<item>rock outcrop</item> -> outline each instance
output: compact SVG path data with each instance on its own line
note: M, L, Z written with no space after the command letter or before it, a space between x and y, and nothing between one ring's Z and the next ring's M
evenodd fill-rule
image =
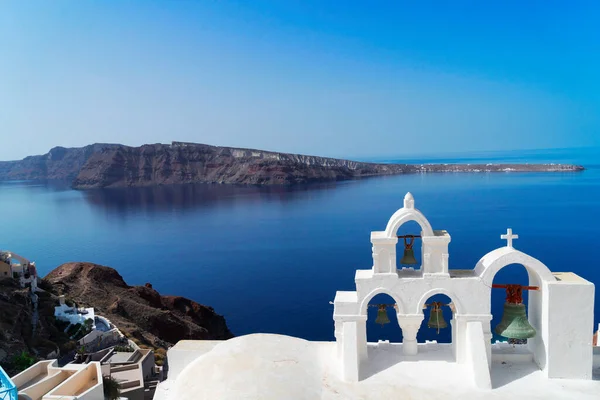
M22 161L0 162L0 180L25 179L70 180L74 189L82 189L200 183L279 185L344 180L373 176L412 173L453 172L519 172L532 171L547 172L584 170L581 166L556 164L384 164L358 162L348 160L246 149L212 146L201 144L174 142L170 144L157 144L138 147L98 144L76 149L54 148L47 155L28 157Z
M57 147L53 148L45 155L30 156L18 161L0 161L0 180L50 180L71 181L76 178L84 164L92 154L106 148L116 147L118 145L104 144L94 144L79 148L71 148Z
M33 362L41 359L63 357L74 351L77 345L64 331L68 323L57 321L54 316L54 307L59 304L59 295L64 294L69 301L73 301L79 306L94 307L99 314L107 317L126 335L139 344L150 348L166 350L170 346L183 339L228 339L233 337L223 317L216 314L212 308L178 296L162 296L148 283L143 286L128 286L118 272L111 268L89 263L67 263L58 267L40 282L40 290L36 293L38 297L38 317L34 318L32 301L29 288L21 288L15 279L0 277L0 365L11 375L18 373L30 364L23 364L23 354Z
M46 358L50 355L71 350L66 348L70 338L63 331L66 326L59 326L54 316L54 308L58 303L58 298L52 294L43 290L38 292L38 315L34 318L33 303L29 288L21 288L17 280L2 277L0 281L0 365L12 376L28 366L27 360L23 358L23 354L32 362ZM18 362L16 358L22 358Z
M44 283L50 285L56 292L75 302L80 306L94 307L97 312L111 320L123 333L146 345L158 348L165 348L179 340L190 339L224 340L233 337L226 324L224 317L216 314L211 307L204 306L186 298L175 296L162 296L148 284L144 286L129 286L117 271L111 268L90 263L66 263L56 268L44 278Z

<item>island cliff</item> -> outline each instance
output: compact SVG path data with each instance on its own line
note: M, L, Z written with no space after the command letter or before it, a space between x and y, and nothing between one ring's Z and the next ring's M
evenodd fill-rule
M170 144L159 144L131 147L122 145L96 144L76 149L54 148L47 155L28 157L20 161L0 162L0 180L34 179L67 180L72 182L72 187L78 189L163 185L168 184L211 183L234 184L275 185L346 180L372 176L412 173L455 172L518 172L537 171L542 172L579 171L584 169L580 166L559 164L383 164L360 162L330 158L189 143L174 142Z

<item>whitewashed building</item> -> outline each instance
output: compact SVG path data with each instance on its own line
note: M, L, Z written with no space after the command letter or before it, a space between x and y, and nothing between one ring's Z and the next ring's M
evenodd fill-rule
M91 326L92 330L96 329L94 308L79 308L75 306L70 306L66 304L64 294L59 297L59 306L55 306L55 312L54 314L57 319L67 322L74 325L79 324L85 324L86 320L91 320Z

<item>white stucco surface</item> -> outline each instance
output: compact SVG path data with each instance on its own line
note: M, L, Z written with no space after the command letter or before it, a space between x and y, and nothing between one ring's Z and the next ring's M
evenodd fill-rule
M335 342L311 342L287 336L255 333L204 347L207 351L193 360L169 358L170 366L180 370L179 374L159 384L154 400L277 400L286 399L311 400L316 399L337 400L452 399L468 400L473 399L597 399L600 395L600 380L586 380L547 379L536 364L519 359L519 350L514 350L517 362L511 362L507 345L499 346L501 358L493 357L491 372L492 390L481 390L473 387L467 365L454 362L450 344L420 343L418 356L403 355L402 344L368 343L368 362L365 367L363 379L358 382L345 382L339 379L335 359L332 355L335 351ZM187 341L184 345L188 350L193 342ZM172 350L178 351L177 344Z

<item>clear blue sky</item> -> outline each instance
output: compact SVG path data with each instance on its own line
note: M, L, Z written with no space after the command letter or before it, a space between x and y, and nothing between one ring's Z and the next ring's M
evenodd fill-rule
M178 140L330 156L370 156L600 145L600 1L373 1L279 0L118 1L0 0L0 159L15 159L47 152L52 146L80 146L95 142L115 142L133 145Z

